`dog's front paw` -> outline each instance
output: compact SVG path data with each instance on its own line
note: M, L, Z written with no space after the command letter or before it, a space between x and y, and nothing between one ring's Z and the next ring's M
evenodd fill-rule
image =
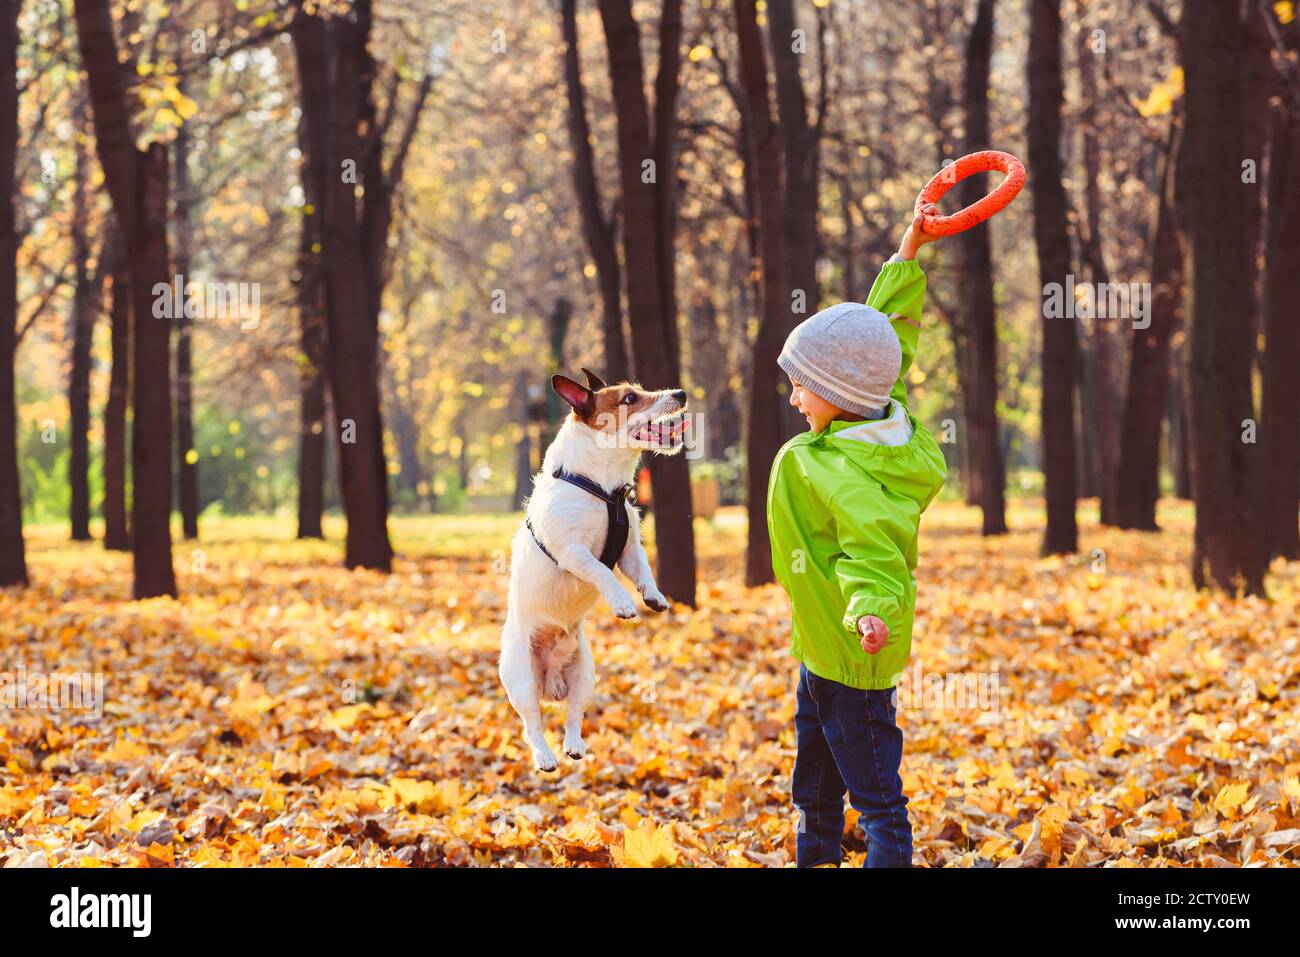
M580 760L586 755L586 746L584 741L580 735L572 736L566 733L563 749L568 757L574 760Z
M624 592L620 595L609 596L607 600L612 612L620 619L635 619L637 615L637 607L631 596Z
M554 772L558 766L558 760L552 751L547 747L543 749L533 749L533 758L536 769L540 772Z
M643 595L646 606L656 612L664 612L670 609L670 602L653 585L644 590Z

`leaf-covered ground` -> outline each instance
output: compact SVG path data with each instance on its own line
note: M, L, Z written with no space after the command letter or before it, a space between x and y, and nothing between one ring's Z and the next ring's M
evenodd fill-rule
M393 522L400 557L391 577L341 570L338 543L294 543L288 521L230 519L205 521L203 544L177 543L180 600L129 601L130 557L64 541L62 529L38 529L29 537L33 589L0 592L0 690L24 673L99 672L106 676L104 716L0 706L0 861L4 866L655 865L783 866L792 862L794 816L789 800L796 663L789 655L785 595L773 586L747 591L740 582L743 518L725 509L714 524L701 522L701 607L620 623L600 605L589 623L599 687L587 724L588 758L546 776L534 772L495 672L512 517L399 518ZM997 701L905 695L899 713L918 866L1208 866L1293 864L1300 853L1300 645L1300 566L1274 566L1271 603L1195 593L1186 571L1191 521L1183 505L1163 509L1161 535L1082 529L1088 551L1069 561L1037 559L1039 512L1013 508L1011 536L981 540L971 508L939 503L925 519L914 659L926 675L997 673ZM849 863L860 863L863 844L850 812ZM549 729L558 738L562 711L547 710Z

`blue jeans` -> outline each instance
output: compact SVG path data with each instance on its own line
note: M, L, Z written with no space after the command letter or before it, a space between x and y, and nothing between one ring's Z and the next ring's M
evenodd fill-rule
M852 806L859 811L868 844L864 867L911 867L912 835L899 771L904 737L897 725L893 689L861 690L815 675L801 664L796 716L797 752L792 781L793 800L800 813L796 837L797 867L841 862L841 841L845 827L844 796L847 790Z

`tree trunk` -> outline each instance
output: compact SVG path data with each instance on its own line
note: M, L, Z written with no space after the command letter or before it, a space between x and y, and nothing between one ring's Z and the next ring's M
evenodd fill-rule
M1251 391L1251 262L1245 239L1248 222L1244 191L1258 188L1239 181L1244 142L1242 57L1245 49L1245 33L1237 3L1186 4L1181 20L1181 51L1185 72L1184 125L1175 174L1179 219L1187 239L1189 358L1188 385L1196 514L1192 575L1196 587L1212 585L1227 591L1263 595L1268 546L1259 525L1256 445L1246 437L1256 418Z
M816 267L820 246L818 224L820 131L809 124L807 102L799 67L802 56L794 51L793 35L796 25L793 0L768 0L767 13L779 130L781 138L784 177L781 198L781 223L785 286L782 292L782 307L791 313L787 323L792 327L818 310L820 293ZM801 415L787 401L781 404L784 434L793 435L805 425Z
M659 61L655 79L655 100L653 110L653 147L656 169L654 200L656 234L657 276L660 289L661 317L667 362L667 377L675 385L682 385L676 287L676 265L675 246L678 194L677 159L677 104L680 87L680 74L682 25L681 0L663 0L659 30ZM680 492L684 491L689 510L689 477L685 457L681 456L679 470ZM690 577L690 589L693 600L695 579L693 571ZM691 555L693 563L693 534Z
M338 448L343 466L344 503L349 516L344 564L390 572L392 553L387 526L389 497L380 388L382 353L378 328L388 231L391 220L391 192L382 171L383 141L375 138L376 114L372 93L375 68L369 49L372 20L369 0L356 0L353 20L334 19L336 84L331 102L331 140L335 159L356 157L364 198L358 215L355 186L331 171L324 223L326 260L329 264L329 282L337 285L338 316L327 332L335 405L341 418L355 422L354 442L349 443L341 431ZM352 277L340 275L350 267ZM362 131L373 131L363 140Z
M300 119L298 138L302 156L300 177L306 203L302 218L298 259L299 267L297 298L300 331L299 386L300 406L298 476L298 516L297 535L299 539L323 539L322 519L325 469L325 403L326 322L325 287L321 264L321 207L317 184L325 177L326 144L310 142L305 119ZM320 164L314 171L311 164Z
M1100 498L1100 470L1096 454L1097 444L1095 440L1096 429L1095 424L1088 421L1085 410L1090 409L1094 384L1087 374L1086 347L1082 347L1077 354L1075 427L1079 442L1076 461L1077 495L1082 498Z
M420 438L418 428L410 409L415 391L414 386L411 382L409 370L404 370L400 380L394 369L394 374L390 376L392 386L388 390L392 419L391 429L398 458L399 469L395 481L397 487L408 493L412 501L418 505L421 498L421 486L424 482L419 456ZM412 303L408 303L408 315Z
M1264 323L1263 386L1261 419L1262 441L1265 452L1265 517L1269 538L1269 558L1280 555L1292 561L1300 557L1300 533L1296 524L1300 507L1300 374L1300 246L1300 104L1284 102L1274 109L1269 173L1268 264L1264 296Z
M1193 500L1190 439L1188 435L1186 374L1187 361L1184 335L1179 343L1171 362L1171 386L1169 390L1170 456L1170 467L1173 474L1174 494L1176 498L1187 501Z
M1060 152L1063 85L1061 66L1061 26L1059 0L1029 0L1030 32L1027 62L1028 86L1028 148L1035 238L1041 286L1045 290L1052 284L1064 285L1071 270L1071 255L1067 224L1068 204L1063 184ZM1043 554L1074 553L1078 547L1076 512L1076 458L1074 396L1078 348L1077 335L1073 320L1064 316L1052 318L1043 312L1041 437L1046 503L1046 528L1042 546Z
M358 2L353 19L333 18L328 22L298 10L290 29L298 56L303 108L310 142L324 142L329 158L323 167L327 174L315 185L322 205L322 247L327 286L327 370L334 412L340 490L347 523L344 565L390 572L392 555L387 528L388 494L379 388L378 284L381 280L387 225L380 213L358 216L356 186L364 185L366 203L387 201L389 193L374 174L380 142L363 143L358 131L362 124L374 131L372 97L373 63L367 49L371 24L369 3ZM379 250L364 239L380 233L383 226Z
M301 539L323 539L322 521L324 484L326 410L324 364L326 351L324 305L319 294L319 278L312 280L312 290L302 290L299 301L301 365L299 375L300 417L298 476L298 514L297 537Z
M766 494L770 468L786 435L783 393L779 388L780 372L776 362L786 336L795 323L786 299L787 289L782 231L781 166L780 132L771 112L766 60L759 28L755 0L734 0L740 63L740 79L746 101L746 113L751 140L749 154L756 168L757 195L756 209L763 281L760 325L752 352L749 428L747 446L747 492L748 536L746 560L746 585L754 586L773 581L772 555L766 520Z
M586 244L595 266L602 305L602 328L604 347L603 379L611 383L629 378L629 367L624 336L621 300L621 283L614 224L605 213L600 194L582 81L576 18L576 0L561 0L561 25L565 43L564 70L568 102L567 116L571 148L573 152L573 178Z
M962 232L959 244L961 266L959 299L965 312L966 348L957 358L967 366L964 391L966 427L971 459L971 475L976 475L977 501L983 513L983 535L1007 533L1005 514L1005 470L1000 447L997 416L997 342L991 242L988 225ZM980 0L967 44L963 88L966 139L964 149L968 153L990 148L989 80L994 24L994 0ZM986 191L986 185L972 176L957 186L962 207L977 201Z
M1275 95L1286 95L1277 87L1278 72L1272 62L1273 43L1268 24L1273 19L1272 6L1246 0L1243 4L1244 49L1243 54L1243 90L1244 150L1241 158L1254 161L1256 183L1246 197L1246 242L1251 274L1251 293L1249 317L1249 347L1262 375L1265 358L1257 347L1263 330L1263 284L1266 280L1266 249L1261 250L1260 241L1264 226L1264 157L1270 146L1270 100ZM1293 29L1283 36L1295 37Z
M1182 252L1172 204L1172 173L1177 140L1176 125L1172 122L1160 172L1149 248L1151 257L1151 296L1148 328L1131 330L1127 389L1125 395L1118 474L1124 477L1118 490L1116 525L1126 529L1156 530L1162 420L1169 405L1170 343L1179 323L1182 294ZM1171 451L1176 438L1172 418L1170 434Z
M681 383L672 274L675 113L676 92L679 80L680 0L666 0L660 28L660 67L656 82L654 129L661 141L652 144L638 27L632 13L630 0L598 0L607 45L611 88L616 114L622 204L625 271L635 374L648 389L675 387ZM654 501L658 585L666 595L693 607L695 603L696 569L688 465L684 455L668 456L650 455L649 463ZM643 162L654 159L654 181L643 182ZM647 245L655 255L645 255Z
M15 363L17 308L17 241L14 200L16 194L15 171L16 147L18 141L17 20L21 4L11 1L0 15L0 586L26 585L28 581L22 525L22 508L17 453L15 385Z
M1093 291L1094 316L1084 356L1084 372L1089 400L1084 409L1085 439L1090 442L1095 460L1101 525L1114 525L1117 521L1117 502L1119 491L1119 437L1120 411L1114 353L1114 328L1118 317L1102 317L1103 306L1096 291L1110 281L1102 244L1102 203L1099 179L1102 163L1098 126L1096 63L1089 39L1079 47L1078 60L1083 102L1079 123L1082 133L1085 182L1085 205L1086 225L1083 253Z
M573 305L566 297L560 296L555 301L547 319L547 328L551 353L550 367L556 369L565 368L565 357L564 346L568 330L573 314ZM546 429L541 441L542 455L554 439L569 408L549 385L549 376L544 376L547 383L543 388L545 399L545 423Z
M68 393L70 442L69 467L71 540L90 541L89 519L90 515L88 476L89 465L90 383L94 330L99 304L95 288L97 278L90 270L91 242L89 233L90 195L90 164L85 139L80 138L86 127L84 103L78 103L74 125L78 134L74 147L75 161L73 207L71 211L71 235L75 274L70 320L72 346Z
M104 413L103 483L104 497L102 509L105 524L104 547L111 550L129 550L131 546L127 518L126 493L126 410L130 400L131 358L131 294L129 272L124 243L119 230L114 223L105 254L108 258L106 264L112 283L110 314L111 332L111 367L108 395Z
M115 214L126 238L134 310L134 416L132 432L133 497L132 518L134 580L133 595L136 599L176 594L170 535L171 487L171 429L169 347L170 319L152 314L156 295L171 283L167 245L167 152L163 144L154 143L143 153L137 150L114 37L112 19L106 0L76 0L75 15L82 56L90 87L98 153Z
M705 440L705 458L724 458L727 448L739 446L742 415L737 393L732 387L732 368L720 326L717 306L710 294L711 287L696 291L691 312L694 347L692 354L692 383L704 391L706 405L710 413L704 436L695 435L696 441Z
M169 350L170 320L152 316L153 290L167 282L168 158L165 145L153 142L143 157L140 185L139 249L131 256L134 316L144 317L133 328L134 416L132 423L132 531L134 576L133 596L137 599L177 594L171 555L170 522L172 497Z
M844 224L844 234L840 249L840 261L842 276L844 301L861 302L857 268L858 251L853 240L853 229L852 205L850 200L852 185L850 176L846 172L835 179L839 201L840 217ZM849 161L849 147L846 137L840 147L841 163L847 167Z
M176 367L177 464L179 475L179 501L184 539L197 539L199 506L197 452L194 446L192 383L192 322L181 308L177 310L175 323L177 336ZM188 164L190 148L189 124L183 120L177 130L173 173L175 186L174 209L176 220L177 246L175 261L176 273L182 277L182 283L189 281L193 241L192 202ZM182 69L177 90L185 96L185 74Z
M528 390L530 373L524 369L516 373L512 399L515 421L521 433L515 445L515 479L511 510L519 511L523 509L532 489L532 473L531 424L532 420Z

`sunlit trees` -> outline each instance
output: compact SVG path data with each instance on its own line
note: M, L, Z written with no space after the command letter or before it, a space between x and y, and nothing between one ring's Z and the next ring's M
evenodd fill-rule
M625 277L634 374L646 388L659 389L679 386L681 370L675 282L676 169L677 101L680 80L681 0L664 0L659 29L659 65L654 84L655 96L653 114L647 101L639 31L629 0L598 0L608 52L610 82L616 116ZM649 462L655 505L658 586L665 595L689 605L695 605L695 550L688 466L684 456L651 456ZM654 175L646 177L647 162Z
M1029 185L1032 195L1035 240L1041 286L1064 285L1072 270L1067 221L1068 202L1064 188L1061 155L1061 115L1064 93L1061 60L1061 24L1059 0L1029 0L1030 25L1027 62L1028 108L1027 112ZM1042 322L1042 391L1041 438L1046 505L1046 526L1042 547L1045 554L1071 553L1077 550L1075 388L1078 349L1077 330L1071 317L1050 315L1044 308Z
M133 596L139 598L176 594L169 525L172 496L171 448L172 434L169 343L171 318L154 316L154 288L171 284L167 240L168 152L162 143L153 143L145 150L137 149L131 122L132 109L123 86L108 0L76 0L76 25L90 92L98 155L116 218L122 229L129 263L135 321L133 333L132 525L134 578Z
M347 16L325 17L297 8L291 27L297 56L302 108L306 124L306 167L312 177L309 192L321 205L320 233L327 322L324 351L335 420L339 485L348 524L344 564L386 571L391 567L392 551L387 532L389 495L380 389L382 350L379 321L388 263L388 236L393 214L393 200L433 77L426 70L399 131L391 155L385 151L385 136L398 112L396 83L383 118L377 113L373 89L377 67L370 51L372 19L371 4L359 0Z
M1181 52L1186 79L1185 118L1175 177L1181 225L1185 236L1190 344L1187 387L1190 409L1196 527L1192 571L1194 583L1262 595L1268 550L1257 499L1260 459L1253 435L1256 418L1251 386L1251 256L1246 242L1247 198L1257 187L1244 182L1240 172L1244 137L1242 56L1246 33L1238 5L1229 3L1186 4L1183 12Z
M16 148L19 140L17 63L19 2L5 4L0 17L0 586L28 583L22 524L22 508L17 459L15 389L15 356L17 325L17 240L14 201Z

